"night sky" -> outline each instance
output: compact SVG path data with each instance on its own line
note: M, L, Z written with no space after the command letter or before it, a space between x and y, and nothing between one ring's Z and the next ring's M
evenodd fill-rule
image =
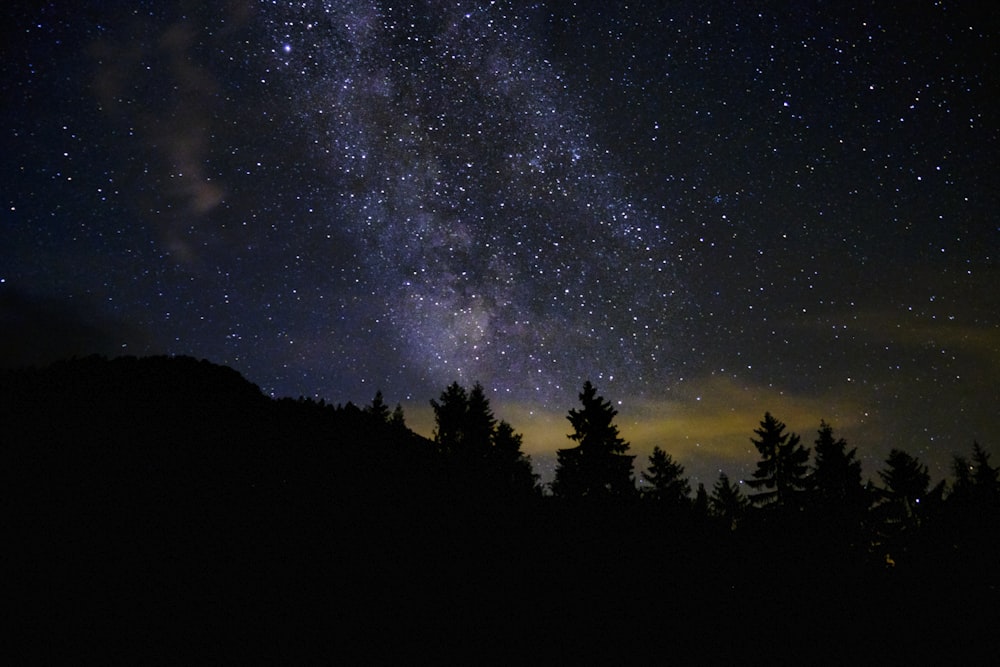
M543 478L550 479L555 448L569 446L566 416L586 378L618 406L620 427L642 469L654 444L662 446L710 488L721 468L735 478L748 476L758 457L749 439L767 409L811 445L822 418L859 450L870 478L893 446L923 459L935 480L949 475L952 454L968 454L975 439L1000 458L1000 168L1000 20L986 2L543 2L119 2L15 2L6 4L0 80L3 140L0 180L0 363L35 364L74 354L185 354L232 366L270 394L366 404L380 388L390 404L403 403L410 426L429 435L433 426L429 403L451 382L483 383L497 416L512 422Z

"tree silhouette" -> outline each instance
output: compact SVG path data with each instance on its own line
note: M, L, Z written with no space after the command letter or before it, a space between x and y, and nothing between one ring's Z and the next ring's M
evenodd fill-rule
M694 516L700 519L703 519L709 515L709 497L706 489L703 483L699 483L697 487L693 504L693 512Z
M759 428L754 431L760 439L751 439L761 456L753 475L754 479L747 482L752 489L768 489L749 496L752 502L760 506L771 506L778 509L799 509L801 505L801 495L808 487L807 463L810 451L800 445L800 438L795 433L784 433L785 425L767 412Z
M497 421L482 386L477 382L469 392L454 381L441 395L439 401L431 401L436 420L435 441L440 452L445 455L451 467L453 485L489 496L504 492L522 493L536 490L537 478L531 468L530 459L521 451L522 437L505 421Z
M522 435L515 432L513 428L508 422L501 420L496 426L492 436L494 469L499 487L515 493L520 496L533 495L538 492L538 476L533 471L529 457L522 452Z
M430 402L435 415L436 427L433 438L440 452L447 455L456 453L461 451L464 438L464 428L468 406L468 397L464 388L456 382L452 382L442 393L439 398L439 402L432 399Z
M949 499L951 502L960 501L964 503L968 502L975 484L972 473L974 469L966 457L959 455L954 455L952 463L952 469L955 479Z
M1000 468L993 467L989 465L990 454L985 451L979 443L974 441L973 446L973 451L972 462L974 466L973 480L977 487L991 490L991 492L996 492L1000 479Z
M982 509L995 514L1000 508L1000 469L989 465L990 454L985 451L979 443L974 441L971 465L972 500Z
M463 427L463 445L470 455L477 458L489 458L495 426L497 422L483 388L480 384L476 383L468 394L467 405Z
M684 471L684 466L674 461L668 453L656 446L649 458L649 470L641 473L644 480L650 484L651 488L644 493L646 497L666 505L677 507L690 505L689 495L691 490L688 480L683 477Z
M814 507L819 513L818 521L835 522L842 528L858 519L867 507L868 499L862 481L861 463L856 457L856 448L848 451L846 441L842 438L834 438L832 427L822 420L815 443L815 459L812 471L812 488Z
M879 513L886 524L902 530L917 526L920 522L920 504L928 492L930 479L927 467L914 457L901 450L892 449L886 461L886 468L877 472L885 486L881 493L883 500L879 507Z
M630 445L619 436L618 427L612 422L617 413L609 401L597 395L596 388L587 380L579 397L584 408L570 410L567 418L575 431L567 436L579 444L575 447L557 450L557 467L552 489L556 495L569 498L627 497L636 494L632 474L632 463L634 456L626 454Z
M937 543L948 544L949 556L960 559L962 569L970 573L982 573L996 569L996 564L1000 562L1000 496L1000 471L989 464L990 456L978 442L974 442L971 460L958 456L954 456L953 469L956 478L945 508L947 520L941 524L939 532L945 534L934 536ZM973 590L980 591L985 590L980 579L973 584Z
M406 430L405 415L401 404L397 403L392 413L389 418L389 423L394 430L398 432Z
M953 460L953 471L956 478L948 499L950 505L960 508L965 514L976 514L979 518L1000 516L1000 469L994 467L989 464L990 455L978 443L974 441L971 461L961 456L955 456Z
M375 395L370 405L365 408L365 412L369 413L378 420L384 422L388 422L391 416L387 405L385 404L383 394L381 390L377 390Z
M720 472L718 479L714 486L709 501L712 514L722 520L731 530L735 530L744 517L751 503L742 492L738 484L731 483L726 473Z

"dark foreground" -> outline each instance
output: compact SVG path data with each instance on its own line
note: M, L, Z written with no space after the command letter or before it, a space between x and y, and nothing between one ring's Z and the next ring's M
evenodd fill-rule
M877 530L783 517L752 518L736 530L695 514L670 512L638 502L576 504L538 496L510 498L468 489L459 470L433 457L426 439L374 420L365 411L298 401L272 401L232 371L202 362L163 359L116 362L85 360L46 370L4 374L2 438L6 491L7 581L14 585L15 634L32 647L26 658L81 662L292 661L367 663L716 663L725 658L752 664L922 664L995 654L999 564L995 523L942 521L912 536L876 544Z

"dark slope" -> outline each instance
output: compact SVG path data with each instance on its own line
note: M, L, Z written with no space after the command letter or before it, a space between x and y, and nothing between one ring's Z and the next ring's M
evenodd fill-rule
M737 530L689 512L669 512L648 501L586 502L492 494L468 483L468 470L438 454L431 442L369 410L303 400L271 399L231 369L188 358L93 358L0 373L0 465L3 469L8 563L18 635L33 642L36 654L85 662L282 660L301 654L328 662L538 663L549 660L611 664L629 661L638 652L653 662L740 660L781 664L842 664L847 661L904 663L971 657L986 648L997 598L997 513L946 504L916 534L892 538L897 567L888 570L879 551L814 516L780 518L761 511Z

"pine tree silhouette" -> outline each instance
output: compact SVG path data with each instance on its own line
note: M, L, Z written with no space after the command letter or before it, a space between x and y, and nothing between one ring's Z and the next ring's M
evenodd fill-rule
M726 473L720 472L718 479L714 486L709 501L712 514L722 520L731 530L735 530L745 517L750 505L749 501L742 492L738 484L731 483Z
M886 468L877 472L885 487L881 490L882 502L878 507L878 513L886 524L899 530L904 530L919 526L921 518L920 506L928 492L930 479L927 467L916 458L901 450L892 449L886 461Z
M812 468L811 481L812 506L817 513L816 520L840 531L858 528L870 501L862 481L861 461L856 458L856 449L848 450L846 441L842 438L834 438L832 427L822 420L815 443L815 460Z
M684 466L674 461L670 455L656 445L649 459L649 470L641 473L644 480L652 487L643 493L646 497L661 503L675 507L682 507L691 505L689 495L691 491L690 485L687 479L683 477L684 471Z
M554 493L560 497L575 498L627 497L636 494L632 473L632 463L634 456L626 454L630 445L620 437L613 418L618 414L610 402L598 395L595 387L587 380L579 397L583 409L571 409L567 417L575 431L567 437L579 444L575 447L558 450L556 475L552 487Z
M759 439L751 439L761 456L753 475L754 479L747 482L752 489L766 489L750 496L752 503L761 506L769 506L784 510L793 510L801 508L802 494L808 487L807 464L810 451L800 445L800 438L795 433L784 433L785 425L767 412L759 428L754 431Z

